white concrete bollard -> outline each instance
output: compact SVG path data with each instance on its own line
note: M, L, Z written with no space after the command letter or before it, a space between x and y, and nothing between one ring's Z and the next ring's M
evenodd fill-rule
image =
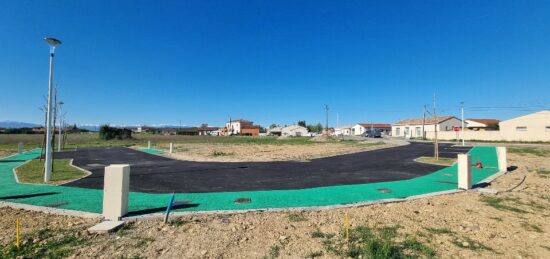
M467 190L472 189L472 184L471 163L471 156L467 154L458 154L458 188L461 189Z
M23 143L19 142L18 145L18 153L22 153L23 151Z
M148 149L151 149L151 142L149 139L148 144Z
M507 151L506 147L497 147L496 152L497 150L498 166L499 172L507 172Z
M129 182L130 184L130 166L127 164L116 164L105 167L104 182L103 205L103 215L106 220L117 221L128 212Z
M169 148L169 153L173 153L173 143L170 143Z

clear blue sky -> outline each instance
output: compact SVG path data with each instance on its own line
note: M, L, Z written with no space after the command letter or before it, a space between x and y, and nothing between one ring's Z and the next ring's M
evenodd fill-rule
M441 115L459 115L459 102L465 101L467 117L493 117L504 119L550 107L550 1L337 1L44 1L2 0L0 4L0 90L0 119L41 123L43 116L39 109L47 92L48 72L48 47L41 39L46 36L59 38L64 43L56 51L55 79L70 122L100 124L173 124L196 125L202 122L220 126L228 117L249 119L264 125L273 123L288 124L301 120L324 123L324 104L330 105L330 124L335 125L336 111L340 116L340 125L361 122L390 122L409 117L421 117L423 104L431 104L433 93L437 94Z

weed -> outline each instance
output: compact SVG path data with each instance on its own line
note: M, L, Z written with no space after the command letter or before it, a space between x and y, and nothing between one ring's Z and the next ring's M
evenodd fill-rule
M42 229L37 231L26 234L22 237L21 244L19 250L14 244L6 246L0 246L0 258L61 258L66 257L71 254L76 247L84 244L86 240L67 230L60 230Z
M174 226L178 227L184 225L188 223L188 221L184 220L181 218L176 218L174 219L170 221L169 220L169 224L170 226Z
M275 245L271 246L267 257L266 255L264 258L269 259L271 259L279 257L280 253L280 249L281 249L278 245Z
M323 254L323 252L321 251L314 251L316 252L311 252L306 255L305 258L313 258L311 259L322 256Z
M510 148L509 151L510 153L525 154L531 154L537 156L544 157L548 155L550 155L550 150L544 149L535 148L531 147L525 147L521 148Z
M289 216L288 217L289 221L294 222L307 221L307 219L303 214L299 213L291 213L287 215Z
M415 251L430 258L435 256L436 254L434 250L428 247L420 242L415 238L410 236L408 236L403 243L404 248L414 251Z
M526 222L522 222L521 226L526 230L529 231L537 232L538 233L542 233L544 232L539 226L534 224L530 224Z
M227 156L234 155L234 153L232 152L226 152L215 150L211 152L211 156L216 157L223 156Z
M447 228L425 228L427 231L433 234L453 234L455 233L451 230Z
M508 198L508 199L496 197L487 196L483 196L480 201L484 203L487 205L495 208L501 210L506 210L518 213L527 213L527 211L520 209L516 207L504 204L502 203L507 200L512 201L516 201L517 204L517 198L516 200Z
M310 234L314 238L325 238L330 239L336 235L332 233L323 233L318 229Z
M133 230L135 226L134 227L134 222L128 222L118 229L115 234L118 236L124 236L128 234Z

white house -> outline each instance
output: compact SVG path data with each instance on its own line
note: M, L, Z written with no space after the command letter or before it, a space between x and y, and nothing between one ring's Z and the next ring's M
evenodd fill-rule
M391 126L390 124L372 123L373 124L365 123L358 123L351 127L351 135L360 135L364 134L367 130L373 129L378 131L385 135L388 135L391 131Z
M230 121L226 123L227 134L229 135L240 134L243 127L244 126L252 126L253 124L253 122L251 121L240 119L236 120L230 120Z
M347 126L342 126L334 128L334 133L332 134L336 136L347 135L351 135L353 125L349 125Z
M537 112L499 122L501 138L508 141L550 141L550 109Z
M396 137L415 138L421 138L425 136L425 132L434 132L437 127L437 131L453 131L455 127L461 127L461 120L453 116L436 117L408 119L401 120L391 125L392 136Z
M289 125L291 126L279 127L281 126L270 129L267 132L268 135L283 136L310 136L308 129L302 126L296 125Z

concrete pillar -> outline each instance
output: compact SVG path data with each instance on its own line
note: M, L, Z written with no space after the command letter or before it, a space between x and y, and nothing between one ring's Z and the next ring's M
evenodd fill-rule
M499 172L507 172L507 151L506 147L497 147L497 151L498 165Z
M461 189L467 190L472 189L472 185L471 164L471 156L467 154L458 154L458 188Z
M173 143L170 143L169 148L169 153L173 153Z
M23 143L19 142L18 145L18 153L22 153L23 151Z
M128 201L130 177L130 166L126 164L116 164L105 167L104 181L103 206L103 215L106 220L117 221L128 212Z
M148 144L148 149L151 149L151 142L149 139Z

